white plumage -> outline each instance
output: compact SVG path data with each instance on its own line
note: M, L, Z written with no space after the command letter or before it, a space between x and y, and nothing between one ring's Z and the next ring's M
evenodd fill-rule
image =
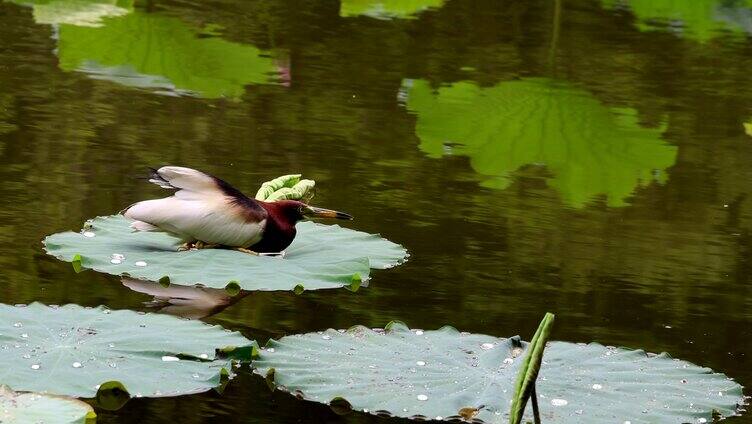
M165 188L177 190L174 195L166 198L142 201L131 206L124 212L125 216L136 221L130 226L138 231L165 231L175 234L187 242L197 241L228 246L245 247L253 245L261 239L266 223L266 213L262 208L259 212L262 219L250 220L236 196L230 195L220 185L221 181L209 175L190 168L171 166L165 166L154 172L149 181Z

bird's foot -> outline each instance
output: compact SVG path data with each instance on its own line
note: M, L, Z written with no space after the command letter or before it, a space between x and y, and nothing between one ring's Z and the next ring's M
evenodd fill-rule
M235 247L231 249L233 250L256 256L259 256L260 254L256 252L249 249L244 248L240 247Z
M177 251L187 251L192 249L193 247L194 249L194 243L192 242L185 242L178 247Z
M186 251L200 249L206 249L219 247L218 244L207 243L202 241L195 241L189 242L184 243L178 247L177 251Z

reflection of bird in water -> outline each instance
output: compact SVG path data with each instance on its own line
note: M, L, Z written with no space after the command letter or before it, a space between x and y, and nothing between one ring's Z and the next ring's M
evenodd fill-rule
M172 284L166 287L156 282L146 281L124 277L121 281L123 285L137 292L153 296L153 300L145 303L147 307L157 308L160 312L192 319L201 319L218 313L235 303L249 294L249 292L241 292L234 296L230 296L226 290L194 286L183 286Z
M186 242L181 249L191 248L226 247L252 254L281 252L291 244L296 234L295 223L309 217L352 219L350 215L341 212L309 206L302 202L290 200L282 200L274 202L263 202L248 197L223 180L190 168L167 166L151 172L149 181L163 188L176 190L173 196L160 199L141 201L130 206L122 213L135 221L131 226L138 231L162 231L174 234Z

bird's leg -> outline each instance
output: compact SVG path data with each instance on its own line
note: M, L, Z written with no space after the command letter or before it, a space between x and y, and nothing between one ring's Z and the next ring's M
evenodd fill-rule
M193 244L196 249L204 249L215 248L219 246L218 244L208 243L201 241L197 241Z
M259 253L256 252L249 249L244 248L240 247L235 247L231 249L234 250L245 253L250 254L255 256L259 256Z

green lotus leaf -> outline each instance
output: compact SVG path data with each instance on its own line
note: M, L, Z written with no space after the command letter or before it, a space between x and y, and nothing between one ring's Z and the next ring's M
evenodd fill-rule
M665 128L642 128L634 110L607 108L591 95L583 90L542 78L504 82L492 87L482 87L470 82L461 82L434 90L427 81L417 80L406 84L408 92L407 108L417 114L416 133L420 140L420 148L432 158L448 154L469 156L472 168L489 178L483 184L489 187L503 189L509 185L512 173L527 165L544 165L553 175L549 183L572 206L581 207L597 196L605 195L609 206L623 206L636 187L656 180L660 182L665 180L664 170L674 164L677 149L660 140Z
M5 385L0 385L0 422L7 424L36 423L83 424L93 424L96 420L96 415L91 406L81 400L52 395L33 393L19 393L15 392Z
M516 337L504 339L478 334L461 333L449 326L433 331L412 330L396 322L380 332L363 327L287 336L267 344L253 364L257 373L300 398L323 403L335 402L340 410L345 400L353 410L386 416L441 419L475 418L488 423L508 423L515 385L528 345ZM725 416L733 415L744 400L741 386L723 375L664 354L654 355L641 351L590 344L550 342L546 348L536 387L542 423L673 423L711 421L714 410Z
M122 16L102 18L97 27L66 24L59 25L58 47L59 65L64 71L83 71L99 79L105 79L130 86L168 90L177 93L186 93L208 98L237 97L244 93L244 85L269 83L275 68L272 59L255 47L228 41L215 37L199 37L199 31L191 28L177 18L136 11Z
M256 193L255 198L257 200L265 201L276 191L286 187L292 187L300 181L301 174L290 174L274 178L274 179L264 182Z
M709 40L725 32L752 34L752 27L749 22L752 15L752 0L695 0L689 1L681 0L607 0L602 0L602 4L608 9L627 7L638 19L637 27L641 30L669 29L679 34L703 42Z
M364 15L379 18L408 18L421 11L431 8L440 8L443 4L445 0L342 0L340 8L340 16L346 17Z
M86 398L97 397L99 386L104 383L119 384L132 396L148 397L171 396L202 392L216 387L232 373L232 360L218 356L215 351L232 346L246 348L256 344L238 333L225 331L220 327L160 314L143 314L126 310L110 310L103 307L87 308L76 305L53 307L36 303L26 306L0 305L0 381L18 390Z
M69 232L54 234L43 240L48 253L64 261L72 261L80 255L80 267L111 274L159 282L166 275L171 283L186 285L201 284L206 287L224 288L231 283L239 285L242 290L295 290L298 285L307 290L346 287L368 280L371 268L383 269L398 265L406 259L407 253L403 247L377 236L332 225L323 225L310 222L297 223L297 235L293 243L286 250L284 257L257 256L226 249L206 249L177 252L180 239L165 233L149 232L134 232L129 226L131 221L119 215L99 217L87 222L82 233Z
M312 198L314 193L315 184L314 180L305 179L301 180L301 174L291 174L278 177L272 180L263 183L255 195L255 199L270 202L280 200L300 200L306 202Z

